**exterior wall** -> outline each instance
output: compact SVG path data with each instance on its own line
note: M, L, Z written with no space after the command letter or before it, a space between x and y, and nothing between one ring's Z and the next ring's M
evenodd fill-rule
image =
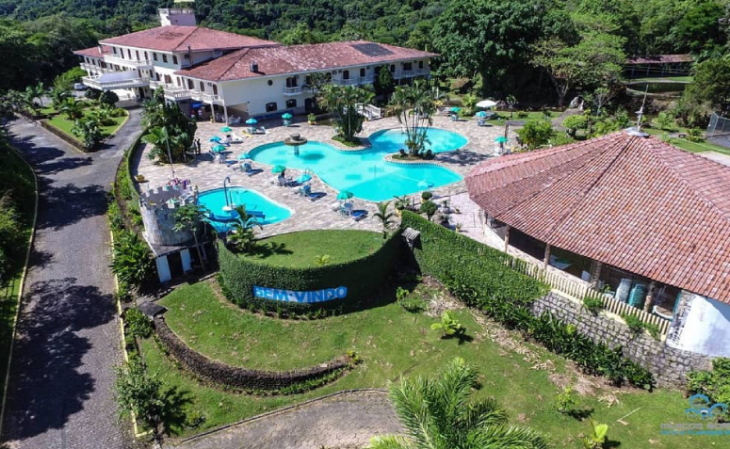
M648 335L642 335L634 336L624 324L602 314L595 316L583 308L581 304L557 294L553 292L536 302L533 307L533 313L538 316L545 312L549 311L557 318L576 327L578 332L590 338L595 342L601 342L613 348L621 344L625 356L648 369L654 374L659 385L682 387L686 382L686 374L693 370L711 369L711 357L683 350L670 347L663 342L654 339Z
M730 305L708 298L684 291L682 295L682 299L669 332L666 344L674 348L712 356L730 357Z

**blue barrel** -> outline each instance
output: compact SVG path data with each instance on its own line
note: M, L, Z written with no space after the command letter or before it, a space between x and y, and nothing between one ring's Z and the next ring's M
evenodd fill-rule
M637 283L631 290L628 301L628 304L634 307L639 308L643 308L648 289L646 285Z

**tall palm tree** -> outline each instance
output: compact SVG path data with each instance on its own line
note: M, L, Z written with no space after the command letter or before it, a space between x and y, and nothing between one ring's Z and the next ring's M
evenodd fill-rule
M406 145L411 156L416 156L424 149L427 142L427 127L432 124L432 115L436 110L436 101L434 97L434 91L422 80L416 80L412 86L400 86L396 88L389 105L391 113L397 116L399 123L403 125L406 136Z
M419 378L402 380L400 384L390 386L390 398L395 407L396 413L406 430L406 436L380 436L372 438L369 447L373 449L548 449L548 443L539 433L527 428L521 428L508 425L506 413L492 400L470 401L469 396L476 383L477 373L460 358L456 358L434 379Z
M239 251L244 253L249 252L253 249L256 238L254 231L254 227L258 227L259 229L263 229L256 217L250 216L246 211L244 204L235 208L239 216L237 220L233 223L227 232L227 243L233 246Z
M355 135L361 131L364 118L358 111L358 106L364 104L368 104L372 102L374 95L372 91L353 86L341 86L328 84L322 87L317 97L320 105L332 113L334 119L339 129L340 136L345 140L349 142L356 142Z

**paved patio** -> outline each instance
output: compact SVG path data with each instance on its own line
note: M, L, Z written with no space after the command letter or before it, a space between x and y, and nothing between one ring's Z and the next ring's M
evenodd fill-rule
M271 166L253 162L254 168L263 168L263 172L249 177L228 165L216 163L207 151L210 147L209 139L215 135L221 136L222 123L199 122L196 137L201 140L203 154L188 164L176 164L174 168L176 177L189 180L202 191L220 187L227 176L231 178L231 185L254 189L292 210L292 217L280 223L266 226L261 236L310 229L336 229L349 228L379 230L381 225L373 216L377 203L353 198L354 210L368 210L368 216L358 222L331 211L330 207L336 200L337 190L326 184L315 174L310 184L313 192L325 192L325 196L314 202L294 194L291 188L278 187L271 184ZM435 161L452 170L464 175L475 165L493 156L495 149L494 139L504 133L504 128L496 126L478 127L474 120L451 121L448 117L435 117L432 126L460 133L469 139L468 145L458 151L438 154ZM280 126L280 121L259 123L267 128L267 134L245 137L246 126L233 127L233 135L243 136L243 143L231 145L228 155L229 160L260 145L282 141L292 133L298 133L310 140L324 142L344 150L352 150L333 140L334 132L330 125L310 125L300 119L289 127ZM152 147L147 145L132 168L133 175L141 174L148 180L140 186L142 191L163 186L171 177L171 166L157 164L146 157ZM395 117L365 122L361 136L364 138L379 130L401 128ZM465 185L462 181L433 190L436 198L447 197L465 192ZM301 170L287 169L287 175L296 178L301 174ZM514 145L515 136L511 128L507 147ZM410 196L416 202L420 201L419 193Z

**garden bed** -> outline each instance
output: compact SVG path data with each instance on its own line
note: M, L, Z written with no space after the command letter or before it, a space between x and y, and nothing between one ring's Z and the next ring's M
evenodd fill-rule
M81 140L71 132L75 121L68 118L65 114L61 113L47 119L45 123L60 131L66 135L82 144ZM128 117L128 112L125 115L117 117L109 117L114 123L110 125L100 127L103 137L108 137L114 134L126 121ZM88 116L95 108L84 108L84 116Z
M262 369L294 369L321 363L349 350L355 351L362 362L354 371L332 383L302 394L264 397L233 393L203 385L191 375L177 368L150 338L140 344L151 372L157 372L168 388L174 389L188 400L180 409L184 415L196 418L197 427L176 423L172 428L180 435L189 435L275 409L338 391L360 388L381 388L405 375L432 375L454 357L462 357L479 370L481 387L475 394L476 398L494 397L505 407L512 418L547 434L556 447L578 447L579 435L587 433L590 424L556 412L555 397L565 382L589 387L579 401L597 421L609 424L611 440L620 442L624 447L647 447L651 439L662 449L682 449L710 443L712 437L667 436L659 434L661 422L682 422L686 403L680 393L660 390L650 394L632 389L616 390L595 379L579 376L564 359L523 341L520 336L493 324L464 308L455 311L454 315L466 328L467 339L441 339L440 334L429 327L439 319L423 313L410 313L388 298L381 298L373 308L321 320L294 322L265 317L234 308L218 298L207 283L199 283L179 288L160 302L169 309L165 318L169 326L199 352L232 365L255 367ZM438 292L430 288L419 288L418 293L426 300ZM622 416L626 425L615 424Z

